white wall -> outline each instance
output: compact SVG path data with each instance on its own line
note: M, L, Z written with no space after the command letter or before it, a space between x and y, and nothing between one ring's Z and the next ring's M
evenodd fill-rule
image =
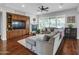
M77 21L77 39L79 39L79 12L76 17Z
M77 9L78 12L76 17L77 21L76 20L77 24L77 39L79 39L79 6Z
M3 40L7 40L7 36L6 32L7 28L6 29L7 25L6 27L7 23L6 25L7 21L6 18L6 11L3 10L2 13L1 26L1 39Z
M1 23L2 13L0 11L0 35L1 33Z
M79 14L76 16L77 20L77 39L79 39Z

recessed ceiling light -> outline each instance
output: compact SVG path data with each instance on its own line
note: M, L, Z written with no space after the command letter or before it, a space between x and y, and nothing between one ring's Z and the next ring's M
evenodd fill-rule
M59 4L59 8L62 8L61 4L60 6Z
M41 14L41 12L37 12L37 14Z
M25 7L25 5L22 5L22 7Z
M63 8L63 3L61 3L60 5L59 3L59 8Z

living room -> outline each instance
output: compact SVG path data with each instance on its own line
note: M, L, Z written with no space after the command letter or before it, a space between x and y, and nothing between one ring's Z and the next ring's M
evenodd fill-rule
M1 35L0 33L1 37L0 44L1 49L0 54L3 55L8 55L6 54L13 55L11 54L16 55L30 55L30 54L34 55L38 54L37 55L67 55L79 54L79 52L75 52L79 50L78 43L76 42L79 42L78 40L79 38L79 28L78 30L79 25L78 21L79 15L79 8L78 3L13 3L15 4L9 3L2 3L4 4L0 4L0 19L1 23L0 24L1 24L0 29ZM73 48L75 47L77 47L77 48ZM70 45L67 44L69 43ZM75 49L75 51L73 50ZM74 44L74 47L73 46ZM13 47L15 48L12 48ZM67 48L68 47L70 48Z

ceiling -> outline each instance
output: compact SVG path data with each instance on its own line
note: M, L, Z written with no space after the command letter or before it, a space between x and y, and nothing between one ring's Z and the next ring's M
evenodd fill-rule
M49 7L49 11L48 12L44 12L42 13L47 13L59 11L67 9L75 8L78 7L79 4L77 3L64 3L62 4L62 8L59 8L59 7L61 3L1 3L0 5L3 6L7 7L8 8L9 8L20 11L32 14L34 15L41 14L41 12L40 14L38 10L40 9L38 7L42 6L42 5L46 7Z

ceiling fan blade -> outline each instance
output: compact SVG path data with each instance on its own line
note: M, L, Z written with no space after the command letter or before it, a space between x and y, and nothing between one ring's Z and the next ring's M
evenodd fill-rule
M48 9L43 10L46 11L48 11Z
M41 8L44 8L44 6L41 6Z
M47 6L45 9L49 9Z
M44 7L43 4L41 7L37 7L39 8L41 12L44 11L48 11L49 8L48 7Z

